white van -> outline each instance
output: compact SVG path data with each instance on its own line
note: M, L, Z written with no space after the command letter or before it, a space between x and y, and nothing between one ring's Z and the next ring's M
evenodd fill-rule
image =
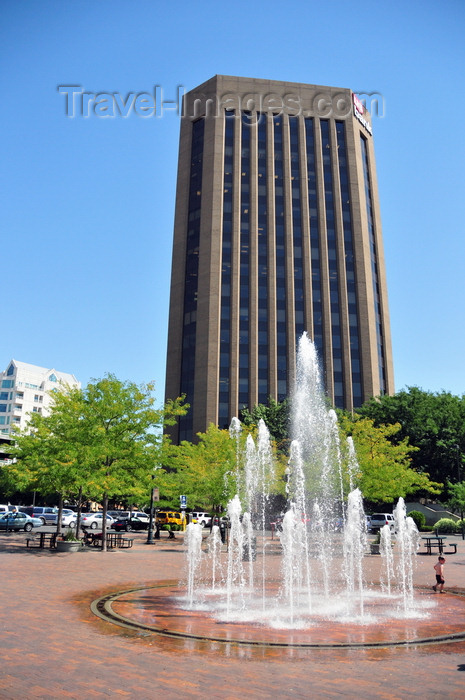
M210 526L212 517L210 513L202 512L195 511L190 514L193 520L191 521L199 523L203 527L205 527Z
M380 530L384 525L389 525L391 532L395 532L395 522L394 515L389 513L376 513L370 516L369 528L372 532L376 532Z
M8 505L0 505L0 515L9 512L9 508Z

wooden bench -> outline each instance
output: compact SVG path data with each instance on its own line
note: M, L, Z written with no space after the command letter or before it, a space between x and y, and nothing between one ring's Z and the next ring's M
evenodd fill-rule
M47 544L51 549L55 548L56 544L56 533L41 532L36 534L30 535L26 538L26 542L27 548L34 546L33 543L37 543L34 545L40 548L45 548Z
M107 533L107 548L132 548L134 540L134 538L125 537L118 533Z
M27 548L34 546L40 547L40 540L34 535L30 536L29 535L26 539L26 542Z
M434 537L430 538L422 538L426 540L425 545L426 550L427 554L431 555L433 553L432 549L437 549L440 554L446 553L449 554L453 554L457 553L457 544L452 542L446 542L445 538L439 537ZM450 550L445 550L446 545L450 547Z
M428 555L433 553L432 549L437 549L439 553L442 553L444 547L442 544L436 543L430 543L425 545Z

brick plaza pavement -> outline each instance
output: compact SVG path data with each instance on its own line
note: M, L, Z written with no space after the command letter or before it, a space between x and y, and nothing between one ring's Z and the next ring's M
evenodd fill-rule
M83 700L102 698L153 699L172 700L198 698L229 700L240 698L382 698L391 700L399 698L446 699L465 698L465 642L403 648L310 650L302 653L280 650L236 648L225 653L221 646L205 645L200 649L183 640L177 641L131 632L99 620L90 612L90 603L102 594L179 578L183 565L183 540L179 535L175 541L165 539L152 546L144 545L146 535L137 532L134 549L103 552L91 549L75 554L65 554L36 549L26 549L24 535L0 533L0 699L4 700L69 698ZM458 554L447 557L446 582L450 589L465 589L465 543L458 539ZM436 556L419 556L414 581L428 589L434 580L432 567ZM451 593L434 598L446 610L453 597ZM379 565L379 557L367 557L368 570ZM462 616L465 630L465 598Z

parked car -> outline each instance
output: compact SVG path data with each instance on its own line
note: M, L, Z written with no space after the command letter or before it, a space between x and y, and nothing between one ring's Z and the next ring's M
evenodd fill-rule
M22 506L18 508L21 512L25 513L30 516L40 518L43 524L56 524L58 516L58 507L48 507Z
M145 520L138 517L132 517L132 518L116 520L112 523L112 529L119 531L148 530L149 520Z
M74 528L76 525L77 519L77 515L75 512L68 509L63 509L62 514L62 525L67 527Z
M169 527L174 530L178 530L182 528L185 523L185 518L182 513L174 511L159 511L156 515L156 524L162 528L166 528Z
M150 515L142 511L133 511L132 513L132 517L135 517L142 521L147 523L147 526L150 520Z
M137 517L144 521L149 522L149 515L142 511L125 511L119 510L121 511L107 511L107 514L114 518L116 520L127 520L131 517Z
M12 513L2 514L0 517L0 530L11 530L17 531L22 530L29 532L36 527L41 527L43 524L42 520L38 518L32 517L22 512Z
M204 527L210 526L212 517L210 513L198 511L193 511L190 515L193 520L191 522L196 522Z
M391 531L393 532L395 529L395 520L393 514L385 513L375 513L370 516L369 528L372 532L376 532L380 530L384 525L389 525Z
M117 510L109 510L108 509L107 514L114 518L116 520L120 520L127 519L131 516L129 511Z
M103 513L87 513L82 516L81 521L81 527L86 528L96 529L98 528L102 529L103 525ZM114 518L107 514L106 521L107 527L112 527L113 521L114 523Z

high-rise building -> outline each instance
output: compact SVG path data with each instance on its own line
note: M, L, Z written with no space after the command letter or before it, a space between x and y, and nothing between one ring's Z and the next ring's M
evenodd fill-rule
M360 99L348 89L224 76L216 76L184 96L180 138L167 358L166 399L185 394L192 409L171 432L174 440L192 439L212 423L225 428L241 408L289 396L295 370L296 341L305 330L315 342L321 359L327 396L335 406L351 410L372 396L394 392L387 294L371 118Z

